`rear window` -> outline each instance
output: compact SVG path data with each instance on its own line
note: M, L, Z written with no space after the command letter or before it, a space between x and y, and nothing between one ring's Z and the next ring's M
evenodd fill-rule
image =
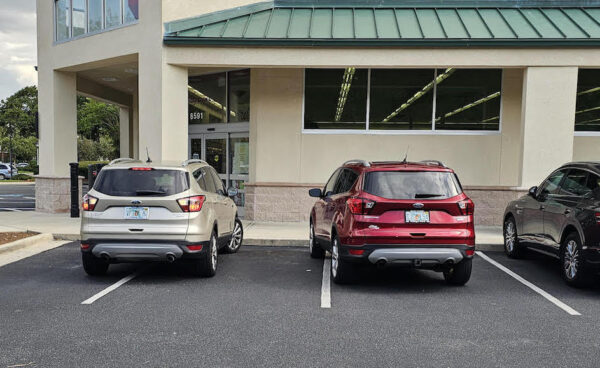
M367 173L364 188L365 192L381 197L391 199L443 199L455 196L462 192L459 182L454 173L448 172L433 172L381 171Z
M178 170L161 170L139 171L127 169L113 169L109 170L101 170L99 176L94 185L94 189L101 193L112 196L168 196L183 192L189 189L188 177L186 172Z

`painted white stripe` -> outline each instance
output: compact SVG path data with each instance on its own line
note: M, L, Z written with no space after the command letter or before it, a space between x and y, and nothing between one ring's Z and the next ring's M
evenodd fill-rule
M549 301L569 314L575 316L579 316L581 314L566 304L561 301L542 289L533 284L494 260L489 257L481 251L476 251L477 255L506 273L531 289Z
M114 284L110 286L98 293L82 302L81 304L91 304L102 297L115 290L119 287L128 282L134 278L139 275L139 272L135 272L135 273L123 278Z
M328 257L324 259L323 270L322 284L321 293L321 308L331 308L331 300L330 277L330 273L331 261Z

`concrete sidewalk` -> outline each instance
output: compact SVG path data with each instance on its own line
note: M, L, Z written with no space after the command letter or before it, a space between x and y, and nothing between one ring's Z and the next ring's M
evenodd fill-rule
M53 234L56 239L67 240L79 240L80 218L70 218L68 214L48 214L36 212L0 212L0 232L27 231ZM244 243L250 245L297 246L307 246L308 240L308 222L262 222L244 221ZM501 227L492 226L476 226L476 239L478 247L482 250L500 250L503 243Z

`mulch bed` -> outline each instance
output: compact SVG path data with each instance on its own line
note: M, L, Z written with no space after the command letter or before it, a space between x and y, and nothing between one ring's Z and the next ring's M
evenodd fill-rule
M0 232L0 245L12 242L18 240L36 235L38 235L34 233L20 232Z

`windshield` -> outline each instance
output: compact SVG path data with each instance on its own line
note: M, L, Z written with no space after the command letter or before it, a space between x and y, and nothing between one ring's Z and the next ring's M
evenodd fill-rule
M101 193L112 196L168 196L186 191L189 187L188 179L185 171L175 170L159 170L139 171L128 169L112 169L108 170L101 170L99 176L94 185L94 189Z
M364 187L365 192L381 197L391 199L443 199L455 196L462 192L460 185L454 173L448 172L436 172L432 171L418 172L396 171L376 171L367 174Z

